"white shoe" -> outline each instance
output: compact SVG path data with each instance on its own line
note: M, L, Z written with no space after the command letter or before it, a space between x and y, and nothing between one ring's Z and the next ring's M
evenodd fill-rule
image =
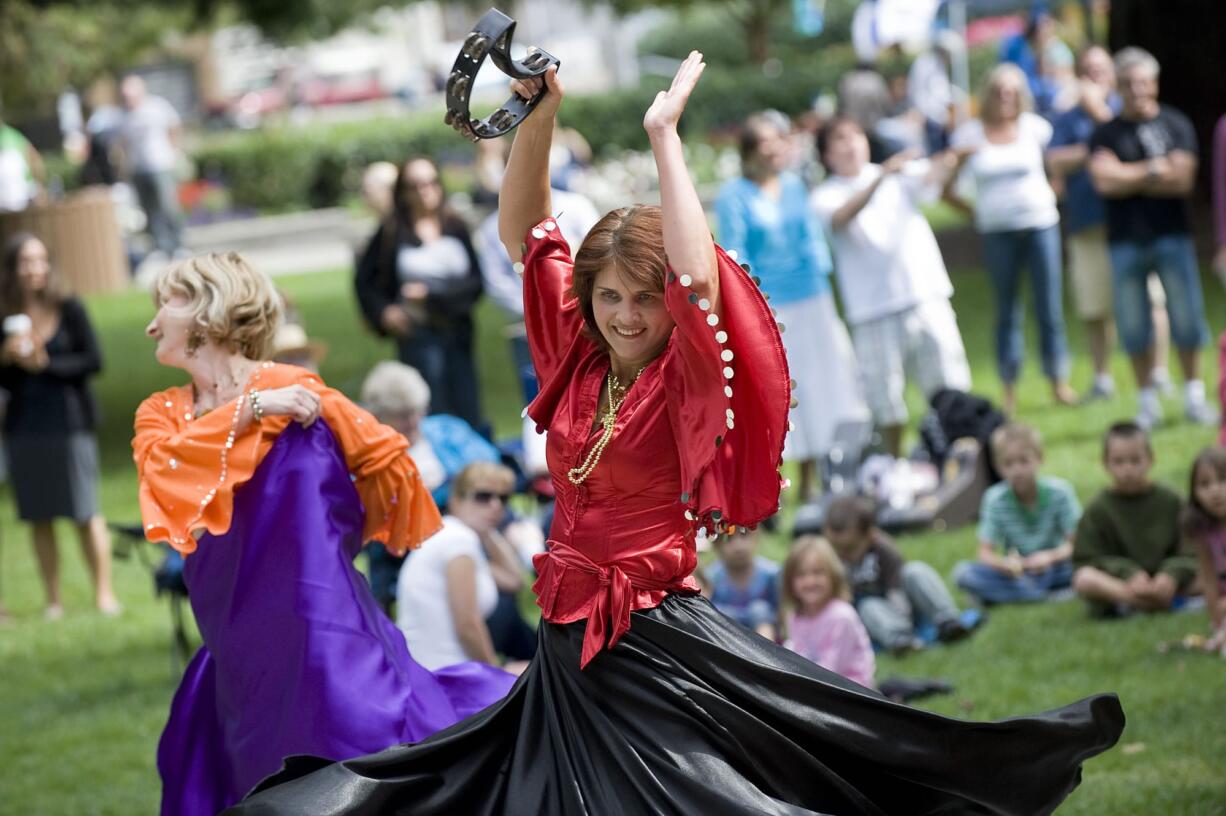
M1103 380L1101 381L1096 379L1089 390L1083 394L1080 400L1081 404L1088 404L1100 401L1105 401L1113 399L1117 393L1113 381L1109 380Z
M1168 369L1164 367L1156 367L1151 371L1150 380L1151 384L1161 396L1172 397L1175 388Z
M1188 421L1196 424L1208 426L1217 426L1220 421L1220 415L1205 399L1193 402L1185 403L1185 416Z
M1155 400L1148 404L1142 403L1139 408L1134 420L1139 427L1148 432L1162 423L1163 417L1163 411L1159 402Z

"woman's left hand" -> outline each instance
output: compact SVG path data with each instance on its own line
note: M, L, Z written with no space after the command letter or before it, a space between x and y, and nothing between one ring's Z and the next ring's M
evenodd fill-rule
M405 300L414 301L424 301L429 295L429 289L426 283L419 281L411 281L403 284L401 288L401 295Z
M258 393L263 416L288 416L305 427L310 427L320 414L322 405L321 399L317 393L301 385L294 384L286 387L265 390Z
M8 351L14 364L31 373L39 373L47 367L49 360L45 348L23 337L15 339L21 341Z
M644 117L643 124L649 134L675 132L677 125L692 92L705 67L702 53L693 50L678 69L668 90L659 92Z

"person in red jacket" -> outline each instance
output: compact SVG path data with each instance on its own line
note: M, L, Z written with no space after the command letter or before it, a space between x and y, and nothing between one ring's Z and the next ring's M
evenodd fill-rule
M748 274L715 245L685 163L676 124L705 65L694 51L643 117L660 177L661 205L615 209L594 226L574 258L551 212L547 160L562 87L551 68L541 106L518 130L500 195L501 235L514 262L523 263L527 332L542 390L527 412L549 435L549 466L558 497L548 551L535 558L542 618L537 655L505 700L432 739L340 764L295 757L231 813L598 814L719 813L1037 813L1050 811L1078 782L1080 761L1110 747L1122 730L1123 714L1115 697L1095 697L1051 713L994 724L966 723L900 706L751 632L714 609L693 580L697 534L758 523L776 511L790 388L782 342L768 306ZM539 81L516 86L526 97L540 90Z

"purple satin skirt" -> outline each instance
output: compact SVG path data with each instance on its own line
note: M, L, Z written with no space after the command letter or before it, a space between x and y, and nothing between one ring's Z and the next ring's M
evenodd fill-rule
M185 563L185 579L204 644L191 662L177 692L158 749L158 769L163 782L162 814L211 816L237 801L263 778L281 769L283 757L302 753L341 761L426 737L503 698L515 678L485 664L463 663L431 673L412 660L402 635L378 607L352 561L361 548L364 511L334 437L322 420L306 430L293 423L283 432L249 482L237 491L231 529L223 536L204 535Z

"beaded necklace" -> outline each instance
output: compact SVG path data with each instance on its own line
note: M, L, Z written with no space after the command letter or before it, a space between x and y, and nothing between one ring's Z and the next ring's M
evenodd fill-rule
M596 467L604 450L611 440L616 419L628 391L638 379L645 367L641 367L630 382L625 387L610 369L608 376L608 406L600 421L603 429L601 435L581 465L568 471L568 479L574 485L582 484Z

